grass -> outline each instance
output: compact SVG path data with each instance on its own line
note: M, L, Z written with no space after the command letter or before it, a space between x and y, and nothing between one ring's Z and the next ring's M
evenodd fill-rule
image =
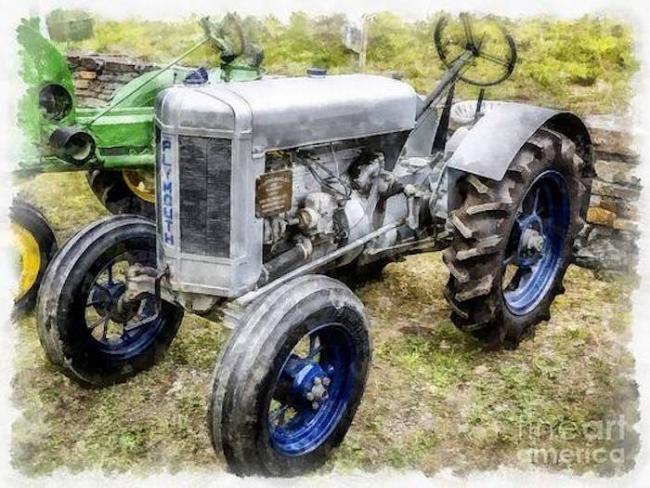
M512 34L518 49L518 64L513 76L504 83L488 89L488 98L531 101L542 105L562 107L582 114L603 113L623 110L629 102L631 94L629 80L639 67L633 53L633 33L630 25L611 17L585 16L577 19L563 20L550 17L531 17L518 19L496 18ZM265 51L264 65L271 74L300 75L310 66L327 67L331 73L355 72L357 58L342 45L341 32L347 20L343 14L313 17L301 12L294 12L285 23L274 17L244 17L242 21L247 38L257 42ZM441 76L442 67L433 44L433 31L440 14L409 22L390 12L379 12L370 23L367 71L375 73L399 73L421 93L429 92ZM179 55L203 37L197 15L189 18L172 22L131 19L119 21L96 19L94 37L85 41L60 45L61 49L129 54L152 62L163 63ZM209 47L203 47L183 61L189 65L217 65L218 57ZM478 96L478 88L462 83L458 87L458 95L465 98Z
M640 442L632 427L638 419L638 390L633 378L634 360L627 348L631 333L631 293L636 285L633 277L614 275L600 281L589 271L571 266L565 280L567 291L553 305L551 322L542 325L534 339L526 342L516 351L484 352L478 343L457 331L449 320L449 309L441 293L448 274L439 254L425 254L386 267L382 279L357 290L373 320L374 356L366 392L350 432L322 470L419 469L429 474L448 467L459 473L493 469L503 465L527 469L531 466L612 475L631 470ZM52 368L47 362L39 344L33 315L16 322L17 344L13 399L23 416L13 426L12 455L14 467L30 475L47 474L59 468L154 473L162 470L224 470L224 460L214 455L207 435L205 418L209 385L216 358L229 333L221 326L188 314L168 354L157 366L123 384L105 389L83 389ZM521 62L511 79L488 92L491 98L527 100L538 104L562 106L584 114L624 110L630 97L629 80L638 67L631 53L632 35L630 28L614 19L586 17L574 20L541 19L504 20L518 44ZM354 57L341 48L339 32L346 19L342 16L311 18L297 12L286 24L272 18L244 18L246 28L266 50L266 67L270 73L298 74L311 65L327 66L333 73L354 71ZM420 92L429 89L442 73L430 40L436 17L411 23L386 12L377 16L370 30L369 72L400 71ZM98 19L93 39L65 47L131 54L157 63L173 58L201 37L196 18L171 23L130 20L116 22ZM42 175L18 185L26 198L42 207L62 243L83 226L106 213L87 188L83 173ZM187 64L214 64L218 60L206 50L188 59ZM598 427L622 418L625 423L621 430L598 435ZM622 458L593 459L599 451L625 453ZM460 97L476 96L476 89L460 84ZM544 448L546 457L528 451Z
M323 470L418 469L430 474L448 467L459 473L495 469L501 464L525 469L537 465L552 470L593 471L604 476L631 470L640 442L632 427L638 419L638 392L633 377L634 361L627 348L631 324L630 296L636 282L627 276L615 276L606 281L596 280L588 270L571 267L565 279L567 292L554 302L551 321L541 326L534 340L524 342L517 351L484 352L474 340L458 332L449 321L449 309L441 293L448 274L438 254L424 254L387 267L381 281L370 283L358 291L373 320L374 356L366 392L350 432ZM153 473L163 470L224 470L224 460L214 455L207 435L205 418L209 384L216 356L228 337L227 329L188 314L169 352L159 365L123 384L105 389L83 389L53 369L47 362L39 344L33 315L16 322L17 342L13 400L23 415L13 426L12 455L14 467L30 475L44 475L64 466L72 471L99 469L109 472ZM84 225L105 213L86 187L82 173L44 175L20 184L23 193L42 207L62 242ZM595 428L623 416L625 428L610 435L594 435L585 426ZM590 452L624 450L623 462L593 459ZM526 454L530 448L544 448L552 452L549 458L532 458ZM572 459L555 461L552 454L567 450Z

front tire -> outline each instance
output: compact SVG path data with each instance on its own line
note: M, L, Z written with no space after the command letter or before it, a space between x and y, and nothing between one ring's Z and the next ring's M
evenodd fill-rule
M15 200L10 210L10 216L14 245L18 253L20 261L20 270L18 287L15 294L13 312L16 317L33 309L36 302L39 287L45 272L57 249L57 244L55 236L47 221L40 211L30 204L21 200Z
M325 462L330 451L341 443L350 426L364 391L371 355L368 322L363 306L350 290L341 283L325 276L308 275L280 286L246 308L235 320L236 328L223 351L215 369L208 419L211 438L216 451L223 453L230 469L239 475L296 476L317 468Z
M550 307L556 295L564 291L562 279L572 259L573 242L583 226L591 187L591 166L576 154L574 143L562 134L542 128L530 138L516 156L503 179L495 181L469 174L461 184L462 203L451 215L450 219L455 231L452 243L442 254L450 273L445 295L452 308L452 320L458 328L473 335L491 347L515 348L522 339L533 334L537 324L550 318Z
M183 310L170 303L156 300L152 295L146 295L138 302L118 307L119 299L125 289L124 272L132 264L156 267L155 224L141 217L124 215L108 217L90 225L74 236L58 253L45 274L37 305L37 319L39 338L49 360L74 380L85 385L104 386L116 383L150 367L162 357L176 334L183 317Z

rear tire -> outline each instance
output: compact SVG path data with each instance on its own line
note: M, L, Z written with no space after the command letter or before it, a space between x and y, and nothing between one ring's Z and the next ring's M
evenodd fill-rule
M21 200L14 201L10 210L10 218L16 246L20 255L21 264L20 266L19 287L14 300L13 315L19 316L33 309L35 305L40 284L44 274L58 247L55 236L46 219L37 208L30 204Z
M326 460L330 451L341 443L350 426L364 391L371 355L368 322L363 306L350 290L339 282L324 276L311 275L298 278L273 290L231 318L236 326L215 368L208 417L208 425L215 450L223 454L231 470L239 475L296 476L321 466ZM323 389L313 388L324 384L328 395L323 396ZM306 348L299 352L301 343ZM320 402L314 409L313 401Z
M74 236L58 253L45 274L37 305L37 321L39 338L49 360L75 381L88 386L105 386L119 382L152 366L163 356L176 334L183 318L183 310L171 303L160 301L160 309L152 295L147 295L138 302L128 306L126 311L116 305L125 288L120 276L130 264L156 267L155 224L141 217L124 215L108 217L90 225Z
M155 218L155 195L154 190L150 185L144 186L144 178L140 177L146 170L92 170L85 173L88 183L94 194L106 209L113 214L134 214L153 219Z
M473 335L494 349L500 347L515 348L522 339L533 334L537 324L550 318L550 307L556 295L564 291L562 279L572 259L572 244L583 227L590 194L592 169L589 164L576 154L574 143L562 134L542 128L529 139L512 162L504 178L499 182L469 174L461 183L461 204L450 216L455 231L452 243L442 254L450 273L445 295L452 308L452 320L458 328ZM509 265L517 268L509 277Z

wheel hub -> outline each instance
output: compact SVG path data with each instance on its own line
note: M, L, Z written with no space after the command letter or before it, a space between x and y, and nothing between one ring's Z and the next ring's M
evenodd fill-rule
M317 363L295 356L290 358L285 371L291 378L292 382L291 387L291 394L294 399L300 402L309 402L314 410L319 409L323 402L329 399L328 388L331 384L331 380L329 376L333 373L333 369L330 365L327 372Z
M543 257L546 245L546 240L543 228L543 224L541 218L536 214L531 214L523 219L519 224L520 228L520 237L517 249L517 261L519 265L528 267L534 265Z
M137 314L138 303L134 303L127 306L118 306L119 299L126 290L126 285L121 282L107 282L103 284L95 284L90 294L90 298L97 313L101 316L109 315L111 320L118 323L125 323Z
M564 243L570 223L570 202L568 189L564 177L555 170L551 169L539 174L532 183L522 198L508 242L501 284L506 305L513 314L521 316L526 315L535 309L548 294L552 287L562 264Z
M328 393L327 388L331 382L328 377L315 377L313 381L311 390L309 390L305 396L307 400L312 402L312 409L318 409L321 403L328 398Z

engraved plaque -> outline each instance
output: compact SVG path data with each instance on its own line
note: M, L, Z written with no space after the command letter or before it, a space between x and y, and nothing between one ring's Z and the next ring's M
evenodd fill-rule
M265 173L258 177L256 181L256 216L262 218L277 215L290 210L292 202L292 171L288 169Z

